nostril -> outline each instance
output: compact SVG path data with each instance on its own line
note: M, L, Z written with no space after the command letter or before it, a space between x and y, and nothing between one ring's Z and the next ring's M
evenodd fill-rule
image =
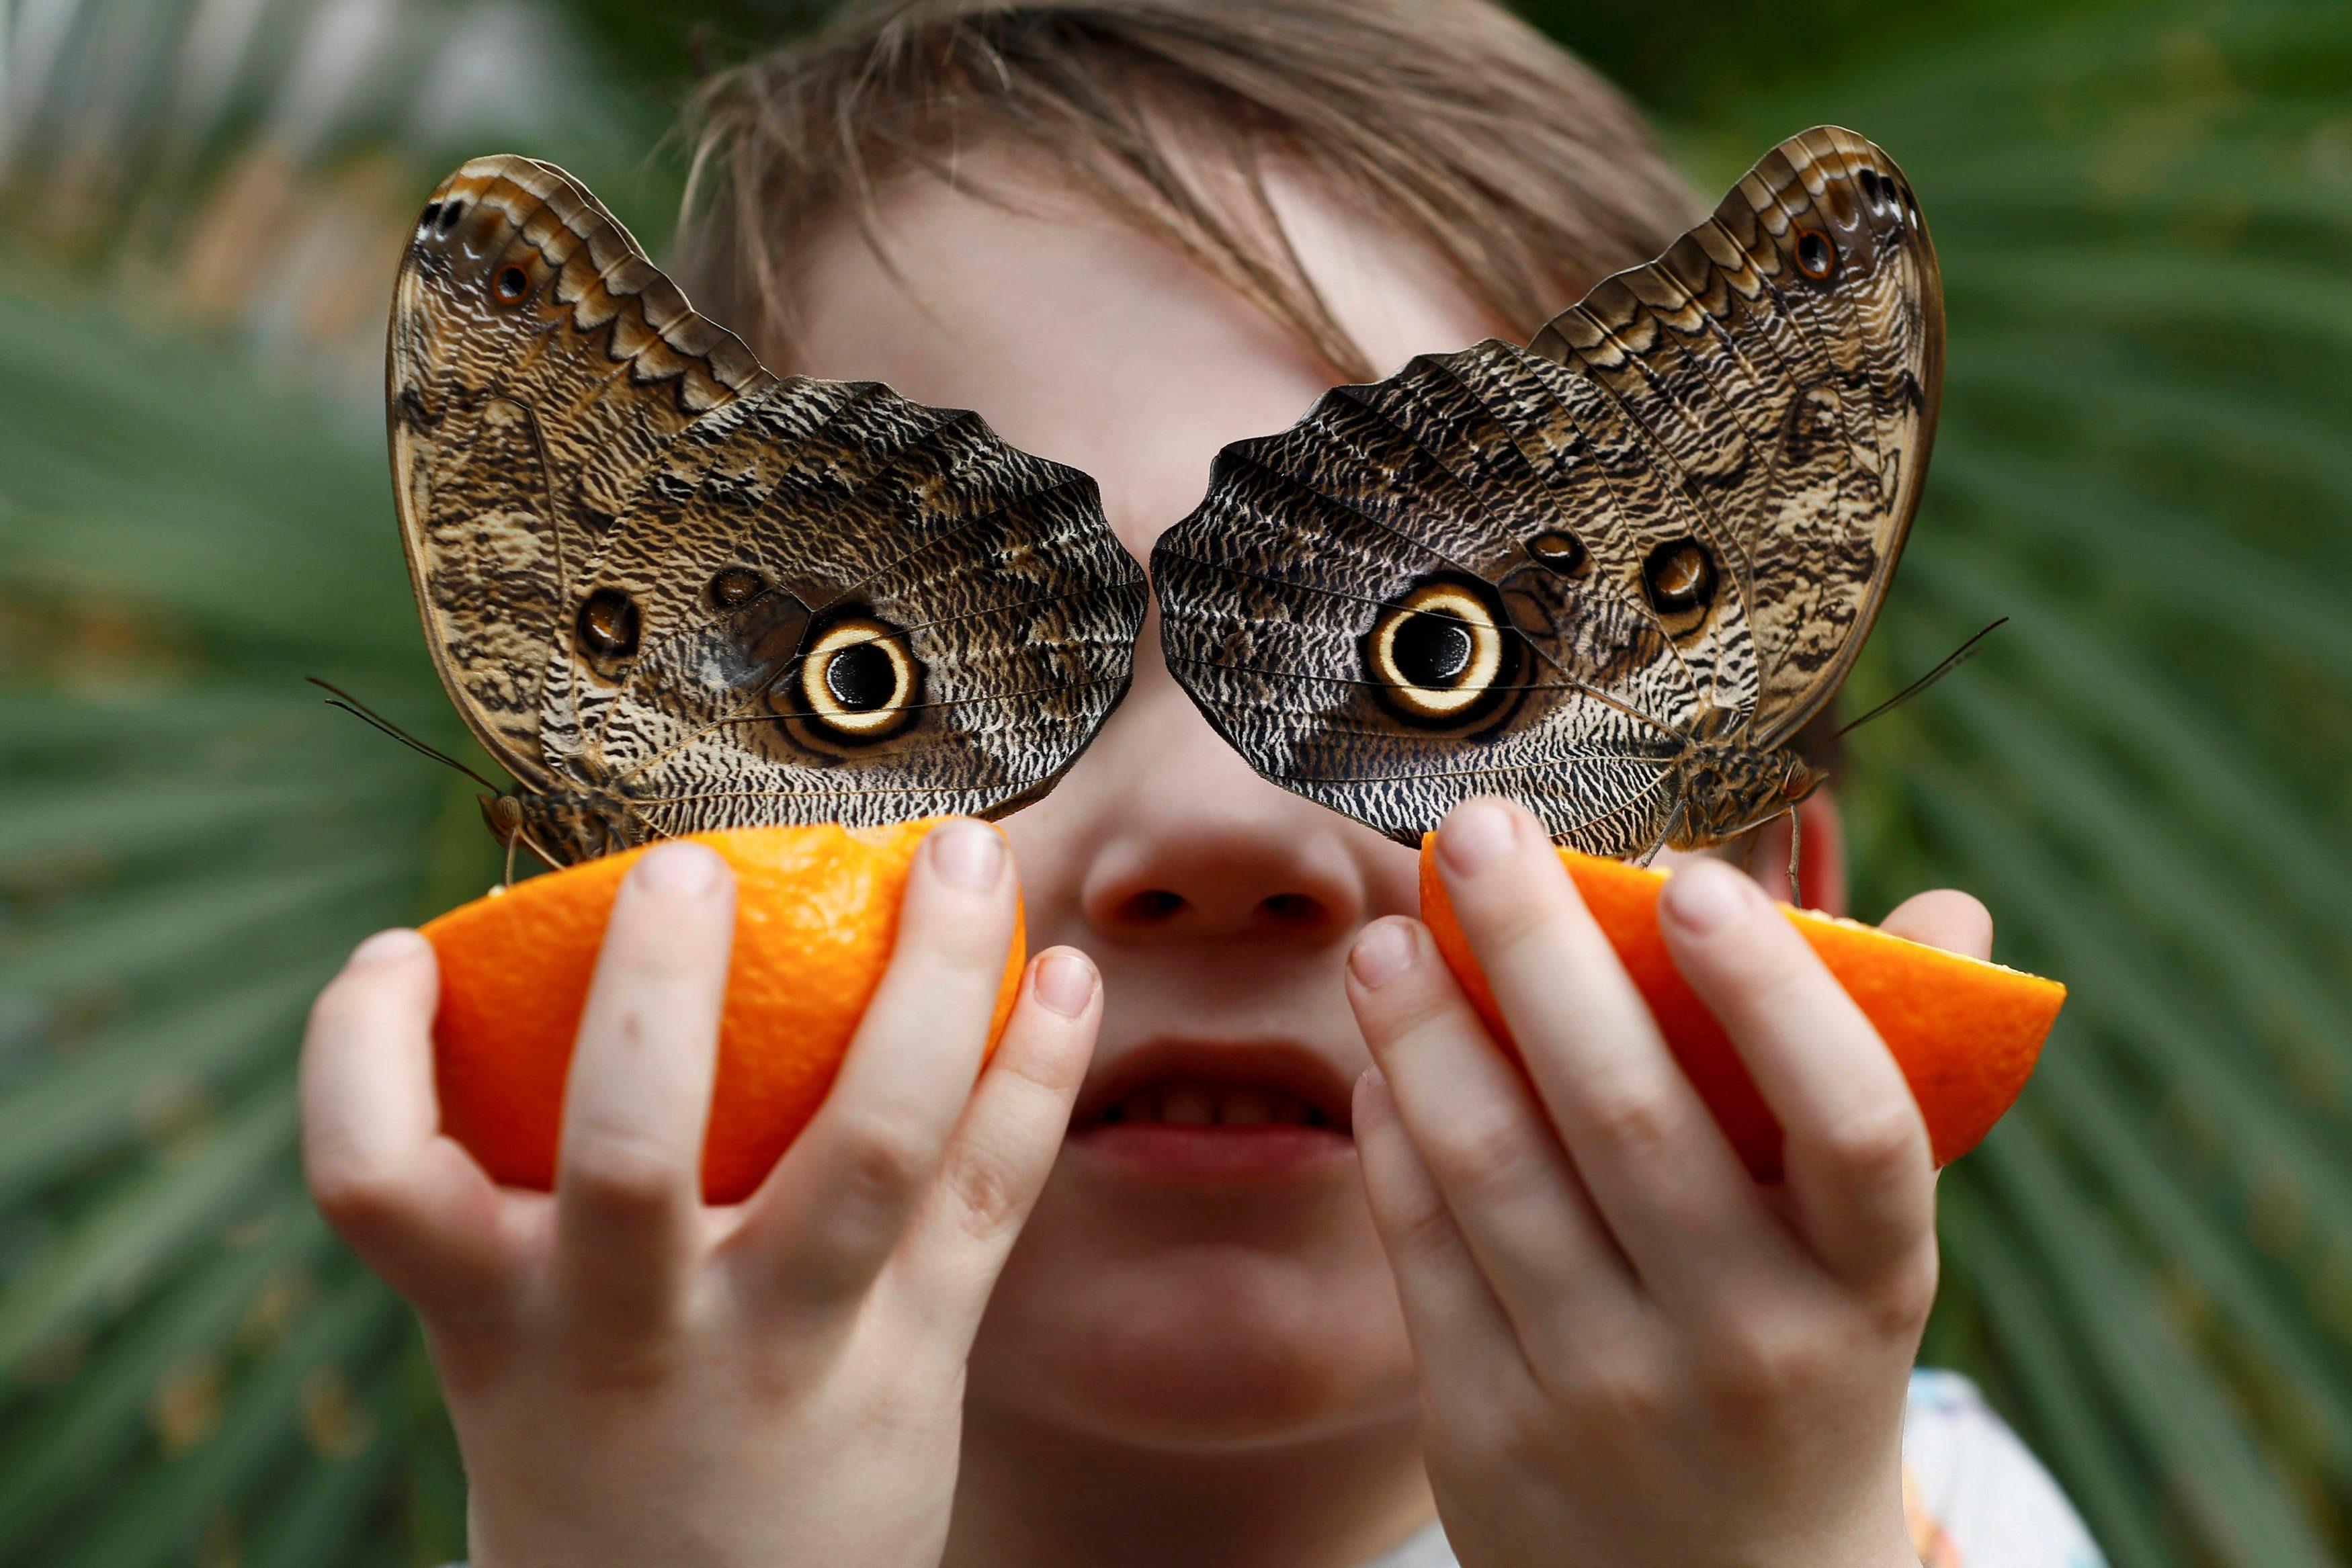
M1267 896L1259 905L1261 912L1276 924L1286 926L1303 926L1315 925L1322 921L1325 912L1321 903L1307 894L1286 893Z
M1135 894L1124 901L1120 907L1120 915L1125 922L1135 925L1156 925L1164 923L1186 908L1186 901L1181 895L1164 889L1150 889Z

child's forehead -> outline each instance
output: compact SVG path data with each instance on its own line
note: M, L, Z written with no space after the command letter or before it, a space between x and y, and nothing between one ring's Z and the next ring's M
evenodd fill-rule
M972 178L1013 199L996 202L929 174L908 175L880 196L872 219L887 264L846 217L822 225L792 260L791 284L803 325L793 369L824 377L881 380L924 403L975 408L1014 444L1092 473L1129 546L1140 549L1199 499L1213 455L1225 442L1287 427L1339 377L1304 341L1170 243L1128 226L1085 198L1024 181L1012 164L967 162ZM1274 169L1267 183L1288 240L1339 320L1383 374L1417 352L1455 350L1497 329L1429 246L1344 204L1316 180Z

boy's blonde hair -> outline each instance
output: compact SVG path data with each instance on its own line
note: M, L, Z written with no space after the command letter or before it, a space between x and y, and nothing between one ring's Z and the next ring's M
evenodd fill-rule
M877 195L896 175L922 169L955 180L957 149L1001 144L1147 234L1168 240L1298 335L1344 376L1362 381L1378 372L1337 321L1287 244L1261 174L1269 159L1290 161L1433 246L1477 300L1524 340L1601 276L1653 257L1695 221L1699 207L1630 103L1600 78L1526 24L1485 0L862 0L813 35L708 79L693 103L695 175L679 259L693 291L712 313L789 363L799 327L782 261L815 225L847 217L887 261L873 221Z

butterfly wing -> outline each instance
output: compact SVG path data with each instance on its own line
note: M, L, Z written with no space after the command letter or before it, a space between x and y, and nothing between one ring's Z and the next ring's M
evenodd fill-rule
M1925 477L1939 399L1945 332L1939 267L1908 183L1884 152L1853 132L1825 126L1796 135L1769 152L1733 188L1710 219L1651 264L1607 279L1537 336L1532 350L1591 376L1645 429L1696 497L1739 543L1731 563L1749 588L1745 608L1762 657L1749 733L1762 748L1785 742L1832 698L1865 640L1892 580Z
M1598 853L1636 854L1660 841L1677 807L1677 759L1700 738L1777 745L1832 695L1885 593L1924 470L1940 362L1940 297L1931 249L1894 163L1857 136L1817 130L1776 148L1703 224L1655 262L1608 279L1523 350L1496 341L1413 361L1387 382L1334 390L1292 431L1226 448L1201 508L1164 535L1153 559L1170 666L1211 722L1266 777L1410 842L1470 794L1501 792L1526 801L1561 841Z
M387 407L397 513L428 645L444 683L474 734L502 765L534 789L550 782L539 734L548 650L565 635L572 591L617 516L630 473L698 417L773 381L736 337L697 314L619 223L585 189L556 168L517 156L471 160L442 183L423 209L397 273L387 352Z
M397 502L427 637L446 685L482 743L527 785L585 793L630 821L627 839L759 823L882 822L938 811L1002 811L1051 786L1124 693L1145 602L1141 571L1108 531L1091 480L1008 447L974 415L924 408L877 386L771 376L736 337L701 317L584 187L551 166L507 156L468 162L427 204L403 262L391 331L388 386Z
M581 777L604 781L658 834L753 823L878 822L943 811L997 815L1045 790L1072 763L1126 691L1147 599L1142 571L1108 528L1091 479L1003 444L976 414L918 405L877 384L784 379L695 426L650 465L580 591L579 630L550 666L544 733ZM626 624L626 646L599 646L586 632L600 600Z

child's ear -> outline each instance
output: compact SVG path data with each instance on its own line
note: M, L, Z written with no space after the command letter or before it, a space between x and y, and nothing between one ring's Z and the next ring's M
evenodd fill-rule
M1790 874L1790 820L1784 815L1757 831L1747 863L1750 873L1772 898L1839 916L1847 914L1847 868L1841 816L1832 788L1824 786L1809 796L1798 809L1800 889L1791 891Z

